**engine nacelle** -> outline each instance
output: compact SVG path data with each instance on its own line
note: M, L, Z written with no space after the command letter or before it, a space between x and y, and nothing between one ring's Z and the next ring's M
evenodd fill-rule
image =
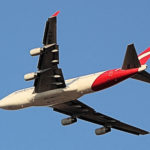
M30 55L32 56L36 56L41 54L43 50L43 48L35 48L31 50L30 51Z
M27 81L35 79L37 75L37 73L33 72L34 73L29 73L25 75L24 76L24 80Z
M95 134L98 135L102 135L107 133L111 131L111 128L107 127L101 127L103 128L99 128L95 130Z
M66 118L61 121L61 124L65 126L65 125L69 125L74 123L78 121L77 120L76 118L69 117L71 118Z

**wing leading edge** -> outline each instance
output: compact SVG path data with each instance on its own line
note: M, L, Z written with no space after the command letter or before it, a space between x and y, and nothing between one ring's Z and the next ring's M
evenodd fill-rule
M120 121L105 115L95 111L94 109L77 100L73 100L73 101L53 106L54 111L56 111L67 115L81 119L87 121L97 124L102 125L105 127L113 128L116 129L127 132L132 134L139 135L144 135L149 133L149 132L138 128L124 123Z

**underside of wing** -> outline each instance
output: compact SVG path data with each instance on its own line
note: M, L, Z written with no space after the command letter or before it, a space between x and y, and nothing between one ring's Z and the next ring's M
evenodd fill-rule
M57 36L56 38L57 34L56 31L57 33L57 27L56 22L57 24L57 18L56 18L59 12L60 11L57 12L54 14L49 18L48 19L46 23L44 35L43 40L43 44L46 45L54 43L57 43Z
M57 65L59 62L58 49L58 45L54 44L52 44L44 46L43 51L43 52L40 56L38 66L38 71L37 76L34 83L35 88L35 92L38 93L42 92L59 88L62 88L66 86L65 83L62 71Z
M100 130L95 130L100 132L97 133L102 134L107 133L108 130L109 132L111 128L117 129L123 131L137 135L142 135L150 133L146 131L135 127L124 123L120 121L105 115L97 112L92 108L84 104L77 100L75 100L61 104L53 106L54 110L55 111L71 116L72 120L69 117L70 121L69 123L67 119L66 122L67 124L71 124L71 120L73 124L74 120L75 122L74 118L78 118L87 121L104 126L104 128L100 128Z
M25 80L30 80L35 79L34 85L35 89L34 91L35 93L39 93L59 88L63 88L66 86L65 83L62 71L59 67L58 69L59 59L59 47L57 44L56 32L57 22L57 16L59 12L60 11L58 11L49 18L48 19L46 23L44 35L43 40L43 45L45 45L41 48L36 48L31 50L30 53L33 56L40 55L38 65L38 70L36 73L32 74L28 74L25 76Z

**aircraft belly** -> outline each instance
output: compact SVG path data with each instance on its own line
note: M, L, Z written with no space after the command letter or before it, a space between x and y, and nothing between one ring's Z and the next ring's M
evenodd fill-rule
M58 104L75 100L86 94L91 93L97 91L94 87L98 88L98 90L102 90L104 88L99 88L104 85L99 81L103 81L103 77L107 72L108 71L104 72L101 72L89 75L71 79L65 81L66 83L66 87L47 91L45 92L37 93L33 93L33 88L26 89L19 91L13 93L15 94L12 94L3 99L0 103L0 108L9 109L11 110L16 109L21 109L26 107L35 106L52 106ZM107 86L111 86L108 84L107 82ZM96 84L96 86L92 86Z
M76 78L70 79L65 81L66 83L66 87L64 88L57 89L35 94L33 106L52 106L58 104L59 104L70 101L75 100L79 98L85 94L87 94L93 92L94 92L91 88L92 85L94 81L99 75L103 73L104 72L101 72L97 73L89 75Z
M81 97L81 93L80 95L76 90L77 89L72 89L69 87L66 88L58 89L45 92L36 94L34 98L34 104L32 105L37 106L52 106L58 104L59 104L70 101L74 100L80 97Z

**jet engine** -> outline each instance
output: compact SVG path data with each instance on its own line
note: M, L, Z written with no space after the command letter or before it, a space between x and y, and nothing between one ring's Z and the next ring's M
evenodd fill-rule
M30 50L30 55L32 56L36 56L41 54L43 50L43 48L35 48Z
M102 135L107 133L111 131L111 128L109 127L101 127L103 128L99 128L95 130L95 134L98 135Z
M76 118L69 117L71 118L66 118L61 121L61 124L65 126L65 125L69 125L74 123L78 121L77 120Z
M27 81L35 79L37 75L37 73L33 72L34 73L29 73L25 75L24 76L24 80Z

